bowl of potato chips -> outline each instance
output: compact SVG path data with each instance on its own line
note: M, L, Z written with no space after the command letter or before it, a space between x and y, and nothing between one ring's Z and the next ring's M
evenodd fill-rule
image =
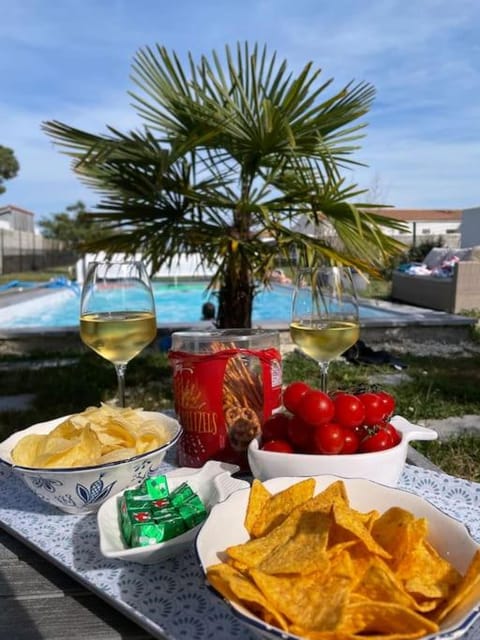
M160 466L167 452L179 439L182 429L178 421L164 414L137 409L116 407L103 404L99 407L91 407L80 413L37 424L13 434L0 444L0 462L21 478L27 486L42 500L67 513L80 514L97 511L101 504L110 496L126 488L138 485L147 477L154 474Z
M363 479L341 479L336 476L324 475L309 478L285 477L264 481L254 480L251 488L235 492L225 502L215 505L196 538L196 551L208 582L214 591L229 604L234 614L254 633L263 638L340 640L366 637L379 639L412 640L419 638L461 638L480 615L480 548L463 524L447 515L431 503L412 493Z

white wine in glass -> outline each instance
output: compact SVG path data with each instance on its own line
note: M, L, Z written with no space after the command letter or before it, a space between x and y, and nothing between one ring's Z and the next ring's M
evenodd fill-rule
M157 333L155 307L151 283L143 263L139 261L126 261L124 262L93 262L89 267L82 290L80 309L80 335L83 342L102 357L114 364L116 370L118 385L118 404L125 407L125 374L127 363L155 339Z
M357 342L359 335L358 303L354 285L350 270L344 267L330 266L326 267L299 269L296 275L295 286L293 293L290 332L292 340L300 350L318 362L321 370L321 390L327 393L328 379L328 367L331 360L337 357Z

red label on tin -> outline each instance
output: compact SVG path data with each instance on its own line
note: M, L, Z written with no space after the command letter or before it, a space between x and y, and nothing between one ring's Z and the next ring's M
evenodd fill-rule
M175 351L171 351L168 356L173 368L173 382L176 413L183 428L183 433L179 443L179 462L181 466L201 467L209 458L237 464L243 469L248 468L246 452L249 443L259 432L262 423L281 403L281 355L276 348L262 350L240 349L228 349L206 354L197 354Z

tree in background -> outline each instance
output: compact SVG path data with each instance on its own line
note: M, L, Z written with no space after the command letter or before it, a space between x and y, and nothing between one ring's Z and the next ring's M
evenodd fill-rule
M50 217L41 219L38 224L44 237L62 241L67 249L75 252L81 254L83 250L83 246L107 234L100 224L93 221L89 215L83 202L79 201L76 203L66 207L66 211L54 214Z
M219 326L250 328L253 299L259 284L267 282L278 257L291 264L293 255L311 263L325 261L347 264L366 272L376 272L388 256L404 247L382 232L382 227L401 228L400 224L376 212L374 205L353 204L364 192L355 185L347 185L341 171L356 163L350 156L356 149L364 123L356 122L368 112L374 96L373 87L365 83L347 85L327 95L333 79L319 82L320 70L314 70L310 62L296 75L263 48L239 44L233 53L227 46L224 61L213 51L211 61L203 56L196 63L190 54L184 67L175 53L169 54L164 47L140 50L133 63L133 79L141 93L133 96L135 106L145 125L141 130L122 133L109 126L107 135L92 134L55 121L43 123L44 129L73 161L73 167L82 180L100 194L100 201L91 217L110 231L110 235L90 244L90 249L129 253L142 252L154 272L163 264L174 265L178 254L200 254L204 264L217 266L209 286L219 289ZM301 216L321 231L313 237L296 229L295 224Z
M16 158L12 149L4 146L0 145L0 194L5 192L7 188L3 185L4 180L8 180L14 178L17 174L20 168L20 166Z

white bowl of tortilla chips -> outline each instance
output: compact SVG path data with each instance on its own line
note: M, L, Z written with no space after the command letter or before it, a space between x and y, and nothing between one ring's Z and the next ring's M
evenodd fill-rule
M69 514L83 514L96 511L108 497L126 488L138 485L147 477L157 472L169 448L175 444L181 435L182 429L178 421L164 414L127 408L123 409L103 405L99 407L91 407L80 413L37 424L13 434L0 444L0 462L11 468L40 499Z
M253 480L252 488L235 492L224 502L214 506L197 537L196 550L209 584L231 607L233 612L254 634L264 638L291 640L299 638L342 640L369 638L404 640L463 637L480 614L480 548L463 524L447 515L428 501L407 491L389 487L364 479L340 479L334 475L309 477L282 477L265 481Z

